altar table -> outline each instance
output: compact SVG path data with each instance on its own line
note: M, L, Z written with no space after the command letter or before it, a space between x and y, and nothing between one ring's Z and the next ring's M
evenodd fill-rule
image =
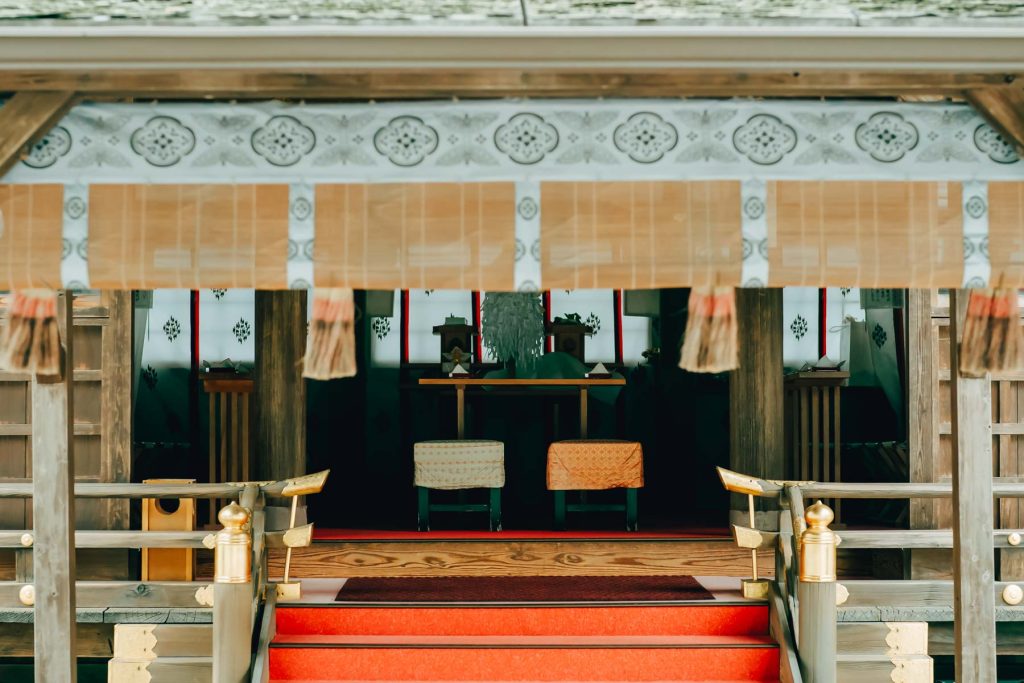
M457 396L457 432L459 440L465 437L465 389L472 386L500 388L517 387L578 387L580 398L580 439L587 438L588 424L588 391L590 387L609 386L625 386L625 378L583 378L573 379L569 378L499 379L473 378L420 378L419 384L425 386L455 387Z

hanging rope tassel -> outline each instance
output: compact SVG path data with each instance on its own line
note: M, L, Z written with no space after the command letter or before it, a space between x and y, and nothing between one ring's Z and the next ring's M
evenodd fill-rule
M731 287L694 287L690 293L688 319L681 352L679 367L690 372L715 373L732 370L738 368L738 331L736 313L735 290Z
M7 323L0 335L0 369L11 372L25 372L42 375L56 375L60 373L60 355L61 351L58 325L56 316L57 304L57 293L51 290L21 290L12 293Z
M959 364L960 375L967 377L982 377L991 372L1009 372L1024 369L1022 354L1024 350L1024 334L1022 330L1016 289L997 289L972 289L970 292L960 351Z
M354 314L353 289L333 288L316 288L313 295L313 312L308 336L303 375L308 378L323 380L356 376L357 370L355 357Z

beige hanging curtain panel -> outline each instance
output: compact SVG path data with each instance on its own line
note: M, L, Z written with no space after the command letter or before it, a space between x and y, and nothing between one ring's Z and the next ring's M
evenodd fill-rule
M640 181L315 184L305 193L287 184L95 184L76 193L68 186L45 184L0 184L0 288L58 287L79 279L88 287L117 289L323 286L379 289L406 288L483 290L677 287L708 284L762 286L952 287L981 282L1024 287L1024 182L882 181Z
M318 185L315 194L316 204L314 274L316 286L376 289L441 289L512 290L515 249L515 188L513 183L421 183L417 184L366 184Z

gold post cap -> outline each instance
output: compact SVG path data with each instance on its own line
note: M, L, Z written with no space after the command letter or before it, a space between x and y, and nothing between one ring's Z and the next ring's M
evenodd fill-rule
M800 536L799 565L800 581L817 583L832 582L836 581L836 548L840 540L838 536L827 527L834 520L834 512L820 500L806 509L804 516L807 526Z
M224 528L230 530L242 530L249 519L249 512L243 507L232 501L230 504L222 508L218 514L218 519Z
M825 505L820 499L805 510L805 519L809 529L820 532L826 530L828 526L834 519L834 513L829 506Z
M214 583L248 583L251 579L251 538L247 530L250 514L248 510L235 502L232 502L219 511L218 518L224 528L216 534L214 553Z

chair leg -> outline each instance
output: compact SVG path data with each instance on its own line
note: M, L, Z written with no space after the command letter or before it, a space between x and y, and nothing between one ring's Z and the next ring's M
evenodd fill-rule
M489 527L491 531L500 531L502 527L501 496L501 488L490 488L489 511L490 518L489 523Z
M555 519L555 529L560 531L565 529L566 525L566 490L554 490L554 497Z
M638 489L634 488L626 488L626 530L633 532L638 531Z
M417 527L419 531L429 531L429 516L430 512L429 503L429 490L425 487L416 487L418 496L417 523Z

